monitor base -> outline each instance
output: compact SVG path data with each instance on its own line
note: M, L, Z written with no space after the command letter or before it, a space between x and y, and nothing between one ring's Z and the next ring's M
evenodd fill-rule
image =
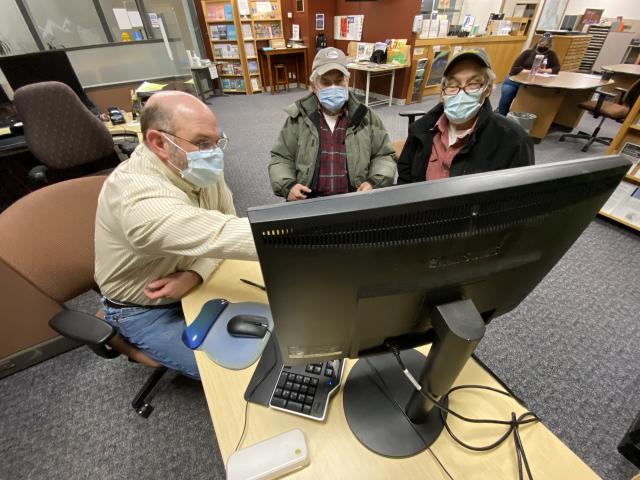
M405 375L392 354L382 354L359 359L350 371L343 390L343 402L346 418L350 428L359 441L370 450L378 454L389 457L407 457L415 455L425 450L437 439L444 427L443 417L438 408L431 408L424 423L412 423L405 412L406 408L416 389ZM426 361L426 357L415 350L401 351L401 357L409 371L417 378Z

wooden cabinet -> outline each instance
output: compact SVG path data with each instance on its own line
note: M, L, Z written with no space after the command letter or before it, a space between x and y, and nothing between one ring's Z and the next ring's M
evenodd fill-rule
M562 71L578 71L581 63L589 45L591 39L591 35L553 35L553 49L558 56ZM530 48L535 48L541 36L540 32L535 34Z

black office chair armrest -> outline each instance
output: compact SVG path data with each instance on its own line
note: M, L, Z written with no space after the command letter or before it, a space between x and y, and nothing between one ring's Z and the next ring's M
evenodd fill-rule
M47 172L48 168L44 165L39 165L34 167L28 172L27 177L29 181L36 185L41 186L48 184Z
M90 347L97 354L105 358L114 358L120 354L111 348L107 347L107 343L117 332L115 328L103 320L95 316L80 312L71 310L63 310L52 317L49 321L49 325L51 328L65 337L75 340Z
M414 122L416 117L422 116L426 114L428 112L423 111L419 111L415 110L416 111L404 111L399 113L400 116L409 118L409 122L410 124Z
M597 102L595 108L593 112L594 117L599 117L601 113L601 109L604 102L607 98L615 98L619 95L601 90L596 90L597 95L598 93Z

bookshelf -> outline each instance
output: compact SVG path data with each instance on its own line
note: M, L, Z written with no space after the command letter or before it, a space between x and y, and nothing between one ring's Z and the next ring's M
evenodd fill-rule
M248 11L246 17L239 12L238 0L203 0L201 4L207 28L206 36L212 48L213 56L212 62L217 63L223 91L230 93L241 93L250 94L262 92L262 84L259 78L255 79L254 71L260 68L257 64L257 54L251 22Z
M254 48L254 56L256 68L250 71L251 81L256 81L263 85L265 84L265 78L263 78L263 69L261 68L259 56L259 49L265 47L273 47L284 46L285 40L283 29L281 0L270 0L266 1L258 0L250 0L250 15L244 19L251 29ZM243 24L243 28L249 29ZM268 78L268 71L265 76Z
M633 210L640 202L637 198L638 187L640 187L640 163L637 163L626 175L610 199L600 210L599 214L640 233L640 215L634 214ZM612 154L621 153L627 143L634 144L640 146L640 98L638 98L627 116L618 133L609 146L607 153Z

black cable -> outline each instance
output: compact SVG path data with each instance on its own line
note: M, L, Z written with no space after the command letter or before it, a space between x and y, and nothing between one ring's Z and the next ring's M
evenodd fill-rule
M275 355L274 362L269 368L260 380L256 383L246 397L250 399L256 390L269 375L273 369L278 363L278 359ZM247 418L249 401L245 399L245 407L243 425L243 429L241 435L237 444L234 450L235 453L240 446L244 438L246 432L247 422ZM267 328L271 339L272 334L272 330Z
M448 408L441 403L446 401L453 392L463 389L479 389L488 390L512 398L510 393L492 387L481 385L461 385L452 388L439 399L429 392L425 392L415 380L406 367L400 356L399 350L395 346L386 344L402 370L417 390L423 397L431 402L439 409L445 428L451 437L459 444L465 448L475 451L486 451L495 448L507 439L513 432L518 462L518 470L519 480L523 479L522 465L524 465L529 480L534 480L532 475L519 432L519 427L525 425L539 421L538 417L534 413L527 411L516 418L515 412L511 413L511 420L478 419L466 417ZM444 415L445 412L466 422L473 423L505 425L509 426L506 432L496 441L488 445L478 447L466 443L459 439L451 430Z

